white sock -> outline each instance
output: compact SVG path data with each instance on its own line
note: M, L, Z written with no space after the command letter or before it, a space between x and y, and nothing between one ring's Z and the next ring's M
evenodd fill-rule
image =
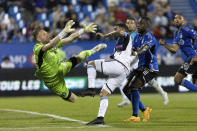
M100 105L98 115L98 117L104 117L107 109L108 107L108 97L101 97L100 100Z
M129 101L126 95L124 94L123 89L123 88L127 82L127 80L126 80L122 83L121 87L119 87L121 95L122 95L123 99L123 101L126 100L124 101Z
M87 68L88 80L88 88L95 88L95 84L96 74L96 68L95 70L94 66L90 65L89 64Z
M160 87L158 83L156 80L152 80L152 85L157 91L158 92L163 96L164 96L165 92L163 89L162 87L161 89L161 85Z

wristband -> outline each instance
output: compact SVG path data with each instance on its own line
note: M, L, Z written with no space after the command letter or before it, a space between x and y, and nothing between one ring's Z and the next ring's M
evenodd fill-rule
M60 40L64 38L66 34L66 33L63 32L65 31L61 31L58 35L60 39Z
M78 31L79 35L81 35L86 31L83 29L81 29Z

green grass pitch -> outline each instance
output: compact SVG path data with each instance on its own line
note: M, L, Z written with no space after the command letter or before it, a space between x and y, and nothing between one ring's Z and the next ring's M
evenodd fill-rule
M79 96L75 103L71 103L64 101L60 98L56 96L29 97L8 97L10 98L2 97L0 99L0 131L24 131L28 130L35 131L71 131L75 130L86 131L120 131L124 130L133 131L190 131L197 130L197 93L169 93L170 102L168 106L164 106L160 94L142 94L141 97L142 102L147 106L149 106L153 109L150 120L146 123L141 122L139 123L123 123L122 121L130 117L131 115L131 105L126 106L122 108L117 107L117 105L122 99L120 95L113 95L109 97L109 106L105 118L106 125L110 125L111 127L86 126L83 123L64 120L43 115L39 115L26 113L16 112L1 110L4 109L10 109L27 111L51 114L83 121L88 122L96 118L99 106L99 96L93 97L95 98L90 97L80 98ZM142 114L140 111L140 116L142 119Z

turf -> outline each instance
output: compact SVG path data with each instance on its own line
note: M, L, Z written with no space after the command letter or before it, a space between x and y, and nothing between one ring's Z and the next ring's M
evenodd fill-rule
M117 105L121 100L121 95L113 95L109 97L109 106L105 118L106 125L109 125L113 127L108 127L86 126L81 123L58 119L45 116L34 115L25 113L21 113L5 111L0 111L0 130L13 131L29 130L36 131L71 131L75 130L86 131L120 131L124 130L137 131L188 131L197 130L197 93L178 93L176 94L169 94L170 102L168 106L164 106L162 102L161 96L158 94L142 94L141 99L144 104L151 107L153 110L151 115L151 119L146 123L141 122L139 123L123 123L122 120L129 118L131 114L131 105L126 106L122 108L117 107ZM98 110L99 104L99 97L97 96L93 98L89 97L82 98L78 98L76 102L74 103L65 102L60 98L56 96L46 96L44 97L4 97L0 98L0 109L12 109L30 111L35 112L52 114L88 122L96 118ZM142 114L140 111L140 116L142 119Z

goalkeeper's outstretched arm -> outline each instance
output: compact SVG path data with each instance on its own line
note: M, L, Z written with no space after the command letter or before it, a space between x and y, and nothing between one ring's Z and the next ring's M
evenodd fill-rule
M82 26L84 27L77 32L73 33L68 37L61 40L62 45L58 45L58 47L60 47L64 46L77 39L83 34L86 33L91 33L89 32L94 33L95 33L95 32L97 29L97 25L96 25L93 23L89 24L88 26L84 25Z
M45 45L44 46L42 49L42 51L46 51L52 48L59 43L60 40L63 39L63 38L66 34L74 31L76 29L70 28L76 23L72 20L71 20L67 22L65 27L56 37L51 40L50 41L50 42Z

